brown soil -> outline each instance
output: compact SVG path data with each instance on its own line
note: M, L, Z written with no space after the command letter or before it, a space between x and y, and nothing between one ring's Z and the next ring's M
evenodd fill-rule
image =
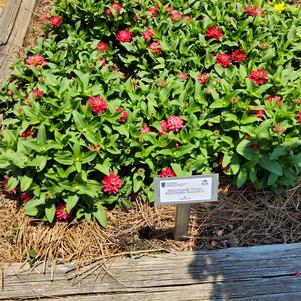
M175 241L172 236L173 232L175 212L175 206L155 207L137 200L131 209L115 209L108 212L108 229L103 229L94 221L90 223L83 221L73 224L62 222L48 225L24 216L22 206L18 207L17 201L8 199L3 194L0 199L0 264L11 262L29 260L33 261L37 260L41 261L48 260L58 262L74 261L78 263L87 263L109 257L119 255L154 252L170 252L187 250L224 248L228 247L278 243L301 242L301 211L299 207L301 200L301 180L295 187L277 194L267 191L256 191L251 187L238 190L228 183L229 179L222 177L219 192L219 201L215 203L208 203L193 205L191 216L189 235L186 241Z

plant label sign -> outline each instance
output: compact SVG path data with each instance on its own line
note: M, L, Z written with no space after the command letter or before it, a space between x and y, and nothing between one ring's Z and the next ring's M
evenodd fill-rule
M206 202L217 201L218 195L218 174L212 174L210 175L197 175L193 176L183 177L161 178L155 179L154 185L155 195L155 204L159 205L168 204L186 204L202 202Z

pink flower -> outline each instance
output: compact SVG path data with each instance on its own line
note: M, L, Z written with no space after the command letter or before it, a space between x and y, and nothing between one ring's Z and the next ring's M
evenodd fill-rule
M17 194L18 191L16 187L8 191L7 191L7 187L10 177L7 176L1 183L2 189L6 192L8 192L8 193L13 195Z
M186 81L186 79L187 81L189 77L188 74L184 73L178 73L177 76L179 79L182 79Z
M113 172L110 172L102 181L101 183L104 185L103 190L105 192L109 194L117 194L119 190L119 189L122 185L122 181L119 175L117 175Z
M244 11L247 16L263 16L263 12L262 8L259 7L247 6L245 8L244 6Z
M155 35L153 31L153 28L149 27L151 28L147 28L146 31L143 32L143 37L144 41L148 41L146 40L153 38Z
M36 132L34 131L32 131L32 127L30 125L26 130L22 132L21 136L24 140L25 139L29 137L34 137L36 136Z
M158 55L160 55L161 51L160 46L160 42L152 42L150 45L149 49L153 52L154 52Z
M176 21L181 20L183 18L183 14L178 12L174 12L173 14L172 12L171 19L173 22Z
M174 10L175 9L171 6L167 6L165 9L168 13L172 13Z
M170 131L174 132L178 132L184 125L184 121L178 116L172 116L174 115L170 116L168 120L167 121L167 129Z
M273 96L269 96L267 99L268 102L272 102L274 99L278 104L280 107L282 104L282 100L280 96L275 95Z
M301 125L301 112L298 112L297 117L298 115L298 121Z
M57 28L61 26L62 22L62 18L59 16L53 16L49 21L51 25L53 28Z
M155 18L153 17L157 16L158 12L158 8L156 7L152 7L148 9L149 17L151 18Z
M250 113L255 114L257 114L257 117L261 119L262 119L262 118L264 115L265 111L263 110L250 110ZM251 104L251 106L257 106L257 104Z
M189 22L193 20L193 18L190 14L190 16L188 16L185 18L186 22Z
M230 56L227 54L219 54L218 53L216 62L222 66L226 68L230 65L232 60Z
M240 62L244 61L247 57L246 53L245 53L242 51L238 49L238 50L233 51L232 55L230 56L232 56L232 60L239 62Z
M171 177L176 177L176 175L174 171L169 167L168 167L164 169L163 169L160 174L159 173L160 178Z
M43 91L38 89L33 89L33 93L35 97L43 97Z
M208 82L210 77L210 75L211 74L204 72L200 74L197 79L200 84L203 84Z
M36 67L39 67L45 64L46 61L45 60L41 55L38 54L36 55L29 56L27 60L26 59L26 64L28 65L32 65Z
M113 13L114 10L114 15L115 15L119 16L122 8L122 5L119 3L113 3L112 2L111 7L113 10L113 11L111 9L106 9L105 13L108 15L113 15Z
M86 104L92 106L92 111L96 114L98 115L102 113L106 110L107 106L107 104L104 98L102 98L99 96L93 96L88 99Z
M151 128L147 126L143 126L143 128L142 126L140 130L142 131L140 132L148 133L152 132Z
M126 120L128 116L128 113L122 108L120 107L116 109L117 114L118 113L122 113L122 114L119 120L120 123L124 123Z
M258 69L254 70L246 77L255 83L258 86L268 81L268 75L267 71L261 69Z
M70 218L70 213L68 213L66 209L66 205L65 203L61 203L56 206L56 218L60 220L65 220L69 218Z
M97 46L98 51L100 52L104 52L108 50L108 44L104 42L99 42Z
M25 193L21 193L20 197L23 204L25 204L31 200L32 198L33 197L29 194Z
M223 35L222 30L220 28L213 26L211 26L207 31L205 34L205 35L207 38L211 38L217 40L219 40Z
M132 36L131 32L130 32L126 30L120 30L117 35L116 37L117 39L120 43L129 42L132 40Z
M167 125L167 121L165 120L161 120L160 123L160 127L159 134L162 135L165 133L167 133L169 131Z
M102 67L103 67L107 66L106 62L106 58L103 57L99 59L101 66Z

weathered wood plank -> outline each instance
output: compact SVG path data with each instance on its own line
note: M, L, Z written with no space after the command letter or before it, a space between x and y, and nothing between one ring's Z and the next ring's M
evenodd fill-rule
M19 298L31 298L68 296L80 294L103 294L109 298L101 300L108 300L113 293L121 300L126 300L133 294L132 300L165 300L210 300L226 300L225 295L231 299L254 297L258 296L258 300L273 300L271 296L280 296L284 294L291 294L292 298L297 298L301 292L301 278L294 275L294 271L301 271L301 244L283 245L244 248L236 248L224 250L193 252L185 252L177 254L167 254L154 258L146 256L138 259L130 258L115 259L107 262L105 266L93 266L78 278L74 278L76 272L75 265L69 264L64 266L58 265L52 273L49 266L43 275L43 266L39 266L32 270L17 264L6 267L4 271L4 285L0 299ZM145 295L152 294L153 299L147 299Z
M7 2L14 6L14 12L16 12L16 8L19 6L16 17L9 20L13 23L5 24L5 35L3 34L1 41L5 43L0 47L0 81L4 80L8 76L10 72L9 65L14 62L22 46L29 26L32 18L32 14L36 4L36 0L17 0ZM6 15L6 6L4 11L0 18L0 25L5 14ZM9 37L6 42L7 36ZM10 33L7 31L10 30Z

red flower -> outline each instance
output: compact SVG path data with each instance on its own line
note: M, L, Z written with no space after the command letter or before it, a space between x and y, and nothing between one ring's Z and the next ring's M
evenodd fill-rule
M104 42L99 42L97 46L98 51L100 52L104 52L108 50L108 44Z
M263 110L251 110L250 113L255 114L257 114L257 117L261 119L264 115L265 111ZM257 106L257 104L251 104L251 106Z
M298 121L301 125L301 112L298 112L297 117L298 115Z
M86 104L89 105L91 104L93 112L98 115L102 113L106 110L107 106L105 99L98 96L94 96L89 98Z
M244 11L247 16L263 16L263 12L262 8L259 7L247 6L245 8L244 6Z
M104 185L103 190L105 192L109 194L117 194L119 190L119 189L122 185L122 181L119 175L117 175L113 172L110 172L102 181L101 183Z
M227 54L219 54L218 53L216 62L222 66L226 68L230 65L232 60L230 56Z
M151 28L147 28L146 31L143 32L143 37L144 41L148 41L146 40L153 38L155 35L153 31L153 28L149 27Z
M66 204L61 203L56 206L56 218L60 220L65 220L69 218L70 218L70 213L67 212L66 208Z
M181 20L183 18L183 14L178 12L174 12L173 14L172 12L171 19L173 22L176 21Z
M267 99L267 101L272 102L274 99L278 104L280 107L282 104L282 100L280 96L275 95L273 96L269 96Z
M1 183L2 189L10 194L14 195L17 194L17 190L18 191L16 187L8 191L7 192L7 187L10 177L7 176Z
M165 120L161 120L160 123L160 127L161 127L159 131L159 134L162 135L167 132L169 131L167 125L167 121Z
M114 10L114 15L115 15L119 16L122 8L122 5L119 3L113 3L112 2L111 7L113 10L113 11L111 9L106 9L105 13L108 15L113 15L113 13Z
M184 125L184 121L178 116L170 116L168 120L167 121L167 129L170 131L174 132L178 132Z
M120 30L117 35L116 37L117 39L120 43L129 42L132 40L132 36L131 32L130 32L126 30Z
M20 197L23 204L25 204L31 200L32 198L33 197L29 194L25 193L21 193Z
M101 58L99 59L101 66L102 67L103 67L107 66L106 62L106 58Z
M169 167L168 167L164 169L163 169L160 174L159 173L160 178L171 177L176 177L176 175L174 171Z
M143 126L143 128L142 126L140 130L142 131L140 132L148 133L152 132L151 128L147 126Z
M149 49L153 52L154 52L158 55L160 55L161 51L160 46L160 42L152 42L150 45Z
M224 155L222 155L219 160L218 163L220 167L220 169L221 167L223 171L226 171L230 169L230 166L224 166L223 168L223 163Z
M193 18L190 14L190 16L188 16L185 18L186 22L189 22L193 20Z
M233 51L232 55L230 56L232 56L232 60L239 62L240 62L244 61L247 57L247 55L242 51L238 49L238 50Z
M254 82L258 86L268 81L268 75L267 71L260 69L255 69L257 70L253 70L247 77L249 79Z
M165 9L168 13L172 13L174 10L175 9L171 6L167 6Z
M25 139L29 137L34 137L36 136L36 132L34 131L32 131L32 127L31 126L29 127L23 132L22 132L21 136L24 140Z
M41 55L38 54L36 55L29 56L27 60L26 59L26 64L28 65L32 65L36 67L38 67L44 65L46 61L45 60Z
M258 144L254 143L253 142L250 146L253 150L254 148L254 150L258 148Z
M210 75L209 73L204 72L200 74L197 79L200 84L207 83L209 81Z
M128 116L128 113L122 108L120 107L116 109L117 114L118 113L121 113L122 111L122 114L119 120L121 122L119 123L124 123L126 120Z
M219 40L223 35L222 30L220 28L213 26L211 26L207 31L205 34L205 35L207 38L211 38L217 40Z
M151 18L155 18L153 17L157 16L158 12L158 8L156 7L152 7L148 9L149 17Z
M62 22L62 18L59 16L53 16L49 21L51 25L53 28L57 28L61 26Z
M33 89L33 93L35 97L43 97L43 91L38 89Z
M178 73L177 76L179 79L182 79L186 81L186 79L187 81L189 77L188 74L184 73Z

